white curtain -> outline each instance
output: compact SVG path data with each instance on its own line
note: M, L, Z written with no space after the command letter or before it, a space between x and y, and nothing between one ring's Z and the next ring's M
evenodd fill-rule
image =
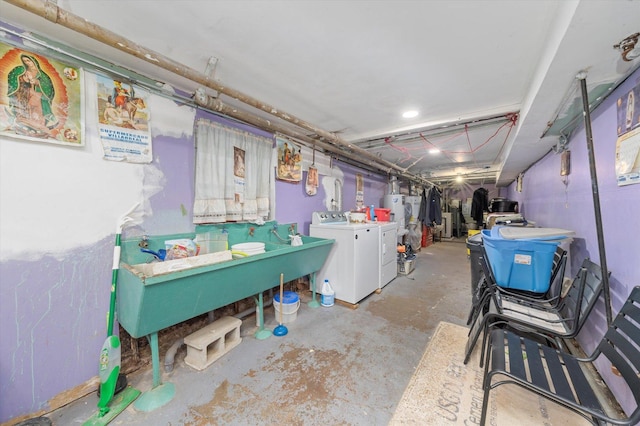
M195 194L193 216L195 224L210 223L220 223L228 221L254 221L260 218L266 220L270 218L271 207L270 196L274 192L273 161L272 163L273 139L259 136L242 130L200 118L196 123L196 161ZM238 156L238 149L244 151L244 177L234 175L234 153Z

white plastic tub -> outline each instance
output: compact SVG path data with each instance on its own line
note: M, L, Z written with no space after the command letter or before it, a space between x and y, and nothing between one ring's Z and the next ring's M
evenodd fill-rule
M283 304L280 303L280 295L278 294L274 295L274 304L276 320L278 322L280 322L280 305L282 305L282 323L284 324L293 322L297 317L297 313L299 309L300 305L300 301L299 297L295 292L289 291L285 291L283 295Z
M231 250L234 252L240 252L245 254L249 256L257 254L265 253L265 243L261 242L249 242L245 243L240 243L232 245Z

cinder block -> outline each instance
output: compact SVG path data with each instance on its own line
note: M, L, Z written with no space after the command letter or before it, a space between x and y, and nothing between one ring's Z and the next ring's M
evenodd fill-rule
M240 333L241 320L233 317L224 317L206 326L184 338L184 341L187 346L187 355L184 360L186 364L198 370L203 370L214 362L241 342Z

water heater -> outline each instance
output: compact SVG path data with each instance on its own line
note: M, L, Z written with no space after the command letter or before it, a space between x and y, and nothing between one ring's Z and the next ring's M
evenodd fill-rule
M391 209L391 213L393 216L393 220L398 223L398 234L403 236L406 232L405 225L405 216L404 199L404 195L398 194L388 194L384 196L383 203L383 207L386 208Z

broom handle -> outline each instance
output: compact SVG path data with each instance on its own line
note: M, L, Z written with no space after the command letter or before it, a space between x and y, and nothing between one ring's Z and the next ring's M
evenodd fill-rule
M282 326L283 318L283 278L283 273L281 273L280 278L280 323Z

